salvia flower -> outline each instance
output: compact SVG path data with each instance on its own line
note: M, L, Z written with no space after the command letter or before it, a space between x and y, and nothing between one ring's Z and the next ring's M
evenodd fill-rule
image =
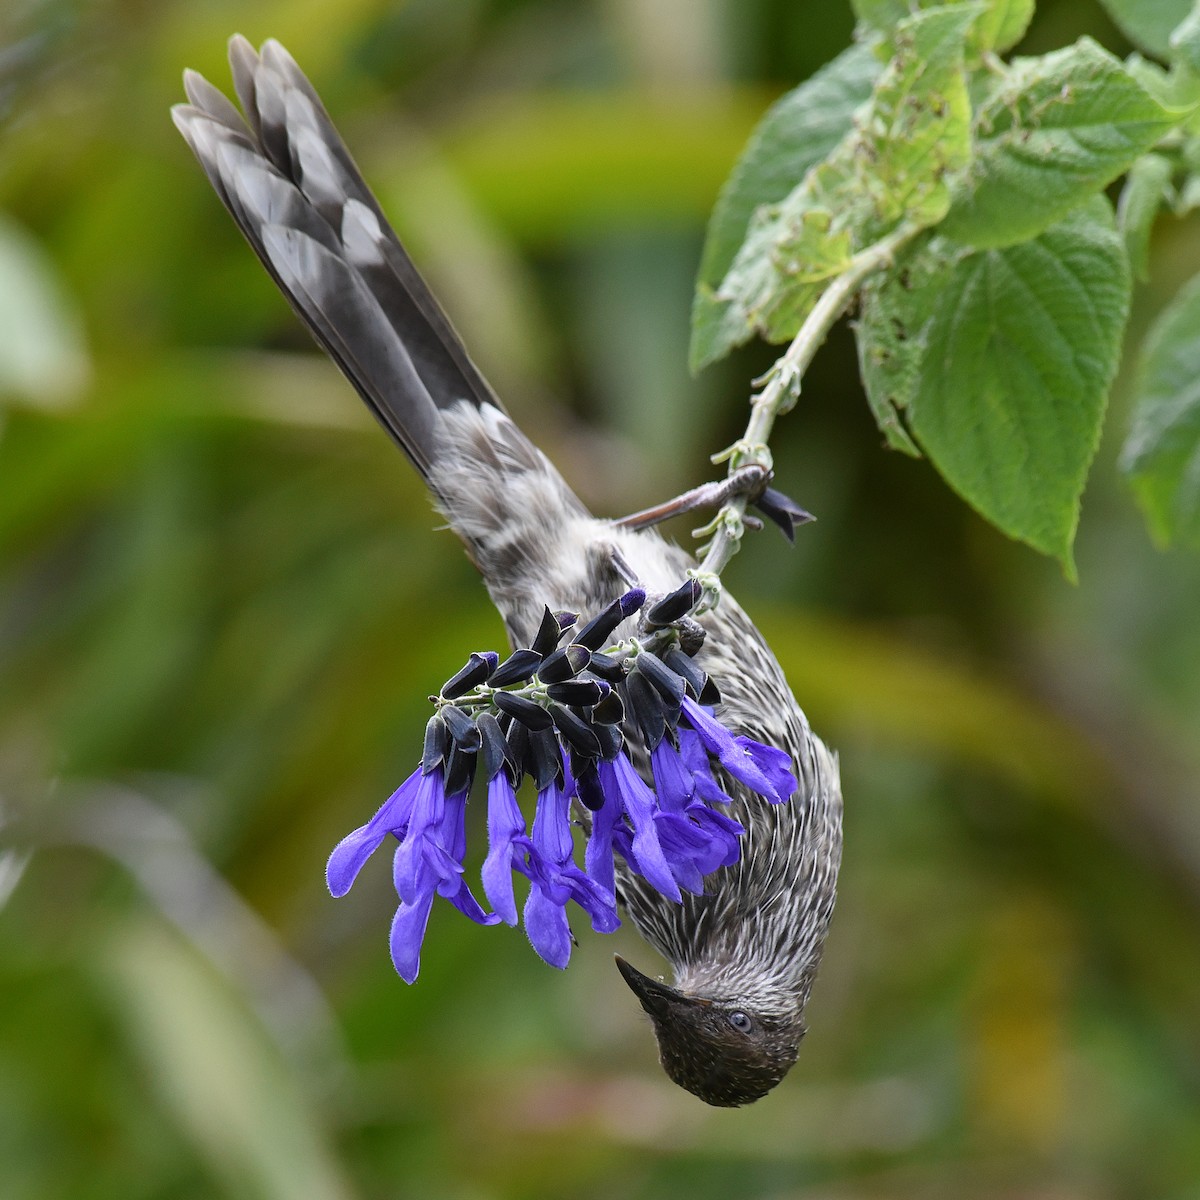
M774 805L788 801L797 786L788 754L728 730L714 713L714 684L694 661L696 622L686 620L700 593L692 580L644 612L640 633L614 640L619 627L642 610L647 598L641 588L628 591L579 627L577 614L546 611L533 643L502 660L495 652L474 653L434 699L437 711L428 724L420 765L367 823L342 840L328 859L327 882L334 897L347 893L367 859L389 838L394 839L393 880L398 902L389 940L395 970L409 983L415 980L434 898L440 896L478 925L523 923L531 944L543 961L564 969L574 944L568 908L574 903L597 933L617 929L616 862L676 903L685 891L702 895L706 876L738 861L743 826L726 810L733 801L721 783L721 771ZM491 912L478 902L466 879L467 799L477 782L486 790L488 848L481 869L482 892ZM530 822L521 804L521 784L527 777L535 794ZM519 915L515 878L525 880L526 896ZM581 866L577 858L575 830L586 831ZM633 764L650 754L646 778ZM683 649L678 632L682 621L690 627Z

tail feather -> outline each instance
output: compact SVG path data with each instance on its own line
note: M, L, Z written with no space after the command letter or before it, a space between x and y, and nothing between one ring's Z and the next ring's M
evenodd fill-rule
M190 103L173 107L172 116L224 204L289 302L385 427L428 481L435 474L440 436L440 411L464 400L478 407L504 408L470 358L449 321L391 229L310 83L280 44L269 40L259 55L243 37L232 38L229 51L235 89L244 114L202 76L186 71L185 87Z

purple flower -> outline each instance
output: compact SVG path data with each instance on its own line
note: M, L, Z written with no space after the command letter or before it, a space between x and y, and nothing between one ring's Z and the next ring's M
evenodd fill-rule
M730 775L772 803L784 803L796 791L797 783L789 768L790 759L784 752L744 737L736 737L713 717L710 711L685 694L680 712L696 732L708 753L715 756Z
M797 789L797 780L792 771L793 762L790 755L779 748L758 742L743 736L735 737L735 743L745 751L772 786L779 802L785 802L790 799ZM770 800L770 794L763 793Z
M526 834L526 823L517 802L515 791L506 771L500 770L488 784L488 827L489 849L481 874L485 895L503 921L513 927L518 922L513 885L513 871L519 869L532 845Z
M594 816L592 841L597 843L595 851L588 847L594 858L612 853L608 848L614 845L621 849L631 868L643 877L664 896L678 902L681 898L679 886L663 852L655 822L656 796L637 773L624 752L620 752L610 761L601 760L596 767L605 800L604 807ZM627 817L632 830L632 837L620 826L621 815Z
M688 759L665 738L652 753L651 762L660 811L657 817L660 840L678 884L693 893L702 894L703 876L738 860L743 827L727 815L711 810L706 802L709 798L727 802L731 799L712 780L707 758L701 746L699 761Z
M567 964L573 943L565 908L573 900L589 914L594 931L610 932L619 926L614 890L579 868L573 859L573 839L569 816L570 798L566 786L556 779L539 792L526 873L533 884L524 909L525 930L535 951L550 965L564 969Z
M597 931L610 932L619 926L615 894L615 855L666 898L679 903L683 890L701 895L706 877L738 860L743 827L723 809L733 801L714 777L715 764L773 804L787 801L797 787L787 753L731 732L704 706L684 694L684 679L694 676L677 646L667 651L682 675L643 644L632 676L626 659L603 649L616 627L644 604L644 592L634 588L583 625L568 646L558 646L575 616L546 612L534 644L500 665L495 654L476 654L442 689L438 710L427 726L422 763L367 822L340 841L328 860L327 882L334 897L347 893L366 861L389 835L396 839L392 877L399 902L389 935L393 962L402 979L415 981L434 898L439 895L475 923L517 925L520 906L530 944L547 963L563 969L575 945L566 908L577 903ZM491 913L482 907L465 882L466 806L473 779L486 780L488 847L480 878ZM636 771L621 739L622 712L644 730L653 788ZM573 801L591 810L591 828L581 868L574 858ZM696 586L686 585L653 609L654 621L670 623L675 612L695 603ZM517 797L518 784L527 775L540 784L530 828ZM528 895L521 907L513 886L517 874L530 881ZM607 697L603 712L595 697Z
M390 833L400 837L407 827L415 794L424 776L418 768L389 798L366 825L360 827L342 839L334 849L328 861L326 875L328 888L334 897L341 897L349 891L363 865Z
M466 850L465 819L466 792L446 797L443 768L439 765L429 772L416 771L384 804L369 823L344 838L332 852L327 868L327 879L332 895L339 896L348 891L366 860L390 833L399 840L393 859L393 880L400 903L390 929L390 950L397 971L406 982L414 982L419 970L420 951L435 895L441 895L468 918L482 925L498 923L500 916L484 912L464 882L462 861Z
M712 775L710 761L704 744L695 730L681 724L676 731L679 742L680 756L688 770L692 774L697 796L711 803L732 804L732 798L721 788Z

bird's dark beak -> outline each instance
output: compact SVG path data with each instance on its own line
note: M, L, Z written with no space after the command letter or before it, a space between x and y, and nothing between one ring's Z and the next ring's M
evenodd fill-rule
M679 991L642 973L618 955L614 959L625 981L637 997L643 1008L654 1019L662 1019L685 998Z

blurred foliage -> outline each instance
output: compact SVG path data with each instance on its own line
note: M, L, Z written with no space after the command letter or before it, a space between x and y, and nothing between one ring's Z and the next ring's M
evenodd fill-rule
M883 450L861 398L851 339L841 330L823 350L776 449L782 485L821 517L792 552L769 533L751 540L728 578L773 641L814 724L842 753L848 824L841 899L799 1066L775 1094L747 1111L707 1110L660 1075L650 1033L609 962L613 949L654 970L635 936L586 937L565 975L541 965L520 937L435 912L418 985L400 984L386 959L390 882L379 869L336 904L322 888L326 852L408 773L431 684L502 632L475 577L410 473L305 338L217 204L166 117L186 64L223 82L227 34L282 39L318 84L390 211L510 406L600 512L625 512L707 476L706 456L738 433L748 380L771 360L755 347L691 382L685 372L690 296L708 208L760 111L847 44L849 7L781 0L409 0L120 3L116 0L11 0L0 13L0 276L7 322L0 365L0 1193L8 1200L192 1197L1195 1197L1200 1176L1200 615L1200 562L1154 551L1117 479L1115 443L1101 446L1077 546L1079 588L963 510L925 466ZM1130 337L1138 337L1200 263L1200 223L1162 217L1149 246L1155 284L1136 293ZM1049 0L1020 48L1035 54L1084 33L1127 51L1099 7Z

